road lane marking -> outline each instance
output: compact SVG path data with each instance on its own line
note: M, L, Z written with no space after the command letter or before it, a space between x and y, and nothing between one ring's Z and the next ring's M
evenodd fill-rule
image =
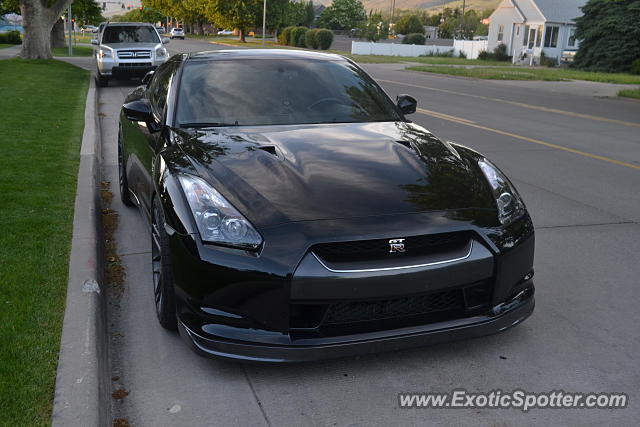
M631 122L586 114L579 113L552 108L539 106L520 102L478 95L444 89L420 85L381 79L376 79L377 81L387 83L400 85L447 93L474 98L479 99L503 103L529 109L569 116L579 118L598 121L627 126L640 128L640 123Z
M476 128L479 129L509 137L544 146L590 158L599 160L633 169L640 170L640 165L637 165L617 160L603 156L582 151L536 139L516 134L509 132L480 125L474 122L452 116L444 115L440 113L422 109L417 109L418 113Z
M439 112L428 110L421 108L417 108L417 112L430 115L449 120L465 123L476 123L476 122L466 119L455 116L450 115Z

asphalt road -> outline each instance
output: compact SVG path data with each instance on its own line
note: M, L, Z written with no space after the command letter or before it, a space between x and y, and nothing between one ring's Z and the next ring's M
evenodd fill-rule
M384 425L636 425L640 415L640 372L638 368L640 305L640 102L594 97L606 89L603 85L573 84L554 85L466 80L395 70L398 66L368 65L367 69L391 95L408 92L417 98L422 112L411 117L442 138L462 143L488 155L512 178L530 208L537 231L536 267L537 307L532 317L520 326L495 336L401 352L290 366L240 365L198 357L175 335L162 330L155 318L150 269L149 231L141 215L134 209L122 207L117 197L116 148L117 116L121 101L134 84L105 88L100 91L105 179L114 183L114 209L120 213L120 225L116 233L117 246L127 272L122 296L111 306L114 389L125 388L130 395L113 403L114 413L137 426L194 425L254 426L315 425L361 426ZM447 391L460 388L477 391L524 389L528 391L627 392L630 398L627 409L534 409L530 411L487 409L399 409L397 399L398 392ZM173 41L171 49L199 50L203 42Z

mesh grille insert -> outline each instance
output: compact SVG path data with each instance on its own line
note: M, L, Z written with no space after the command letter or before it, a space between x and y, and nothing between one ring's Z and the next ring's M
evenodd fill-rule
M465 308L463 294L461 289L456 289L430 293L430 294L374 301L341 302L330 304L322 323L326 325L404 317L463 309Z

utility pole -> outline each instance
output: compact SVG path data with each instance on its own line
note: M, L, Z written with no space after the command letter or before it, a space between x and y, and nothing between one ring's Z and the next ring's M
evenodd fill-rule
M393 34L395 35L394 22L393 24L394 19L395 5L395 0L391 0L391 12L390 25L392 33Z
M263 16L262 35L262 46L265 47L266 43L265 39L266 33L266 14L267 0L263 0Z
M68 24L68 54L70 58L72 55L72 28L73 24L72 19L72 12L71 3L69 3L68 10L67 9L68 16L68 20L67 18Z

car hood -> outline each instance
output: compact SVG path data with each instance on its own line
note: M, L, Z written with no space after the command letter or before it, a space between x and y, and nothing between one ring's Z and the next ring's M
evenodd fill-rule
M162 43L158 42L156 43L103 43L102 45L116 50L120 50L124 49L128 50L133 49L145 49L152 50Z
M232 127L193 131L176 130L179 145L190 162L174 162L173 167L188 173L195 173L206 179L257 226L268 226L295 221L349 218L460 209L495 209L488 184L474 161L463 156L453 146L443 143L422 127L404 122L376 122L372 123L245 127Z

